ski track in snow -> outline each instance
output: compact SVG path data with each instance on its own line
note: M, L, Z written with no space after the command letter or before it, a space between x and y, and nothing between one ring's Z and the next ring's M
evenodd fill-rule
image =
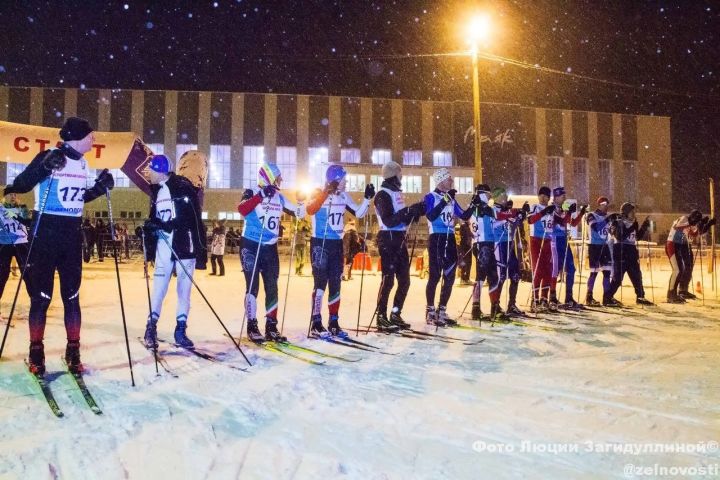
M583 443L696 443L720 440L720 374L716 368L720 359L720 304L714 298L681 307L663 304L653 309L558 316L557 322L528 318L529 327L498 323L489 331L445 330L438 333L468 339L486 338L483 343L471 345L380 335L360 336L361 340L399 354L387 356L304 339L310 305L311 277L292 277L285 331L292 341L320 351L363 359L353 364L326 358L326 365L316 366L254 347L242 346L254 366L243 372L161 345L167 365L179 378L162 371L156 376L153 356L139 344L148 310L140 264L123 265L121 272L136 385L131 387L112 263L86 265L81 300L83 307L82 353L88 370L85 381L105 414L93 415L68 375L60 373L64 341L61 301L55 297L48 315L45 344L51 387L66 418L55 419L21 362L27 351L27 298L22 295L0 368L0 478L122 479L129 478L219 479L250 478L287 479L324 478L398 479L403 478L622 478L624 464L697 466L720 463L719 452L644 454L583 452ZM226 257L227 277L215 278L198 271L197 280L227 326L237 335L241 319L242 278L235 255ZM233 366L247 366L198 294L194 293L188 333L200 348ZM417 329L424 329L424 282L413 276L404 316ZM342 325L355 327L359 281L343 282ZM522 442L579 444L581 452L557 453L519 450ZM362 325L370 318L380 276L365 276ZM171 339L175 304L171 287L159 325L160 337ZM471 289L457 287L447 311L460 314ZM515 446L514 452L475 452L474 441ZM666 267L655 270L657 301L668 277ZM518 299L527 299L527 285L521 284ZM625 288L624 301L631 304L632 289ZM578 328L569 332L542 328ZM14 291L12 277L6 291Z

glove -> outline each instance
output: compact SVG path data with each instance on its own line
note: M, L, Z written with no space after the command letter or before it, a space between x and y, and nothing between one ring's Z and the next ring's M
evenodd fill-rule
M580 214L581 216L585 214L587 210L588 206L587 205L583 205L580 210Z
M104 193L113 189L114 185L114 179L112 175L108 169L103 169L95 180L95 184L98 188L98 189Z
M375 189L374 185L371 183L366 185L365 189L364 198L368 199L372 199L375 195Z
M608 222L612 222L610 223L617 221L620 217L621 216L617 213L614 213L607 216L607 218Z
M276 193L277 189L277 187L273 185L269 185L264 187L263 187L260 192L261 197L264 198L272 198L275 193Z
M569 206L568 211L571 214L575 213L577 210L577 205L578 204L574 203Z
M331 182L326 182L324 190L326 193L331 194L337 191L339 184L340 183L336 180Z
M172 226L170 222L164 222L157 218L153 218L151 219L147 219L144 224L144 228L150 233L155 234L159 231L162 230L168 233L172 233Z
M530 214L528 213L532 210L531 209L528 202L526 200L522 206L521 210L526 214Z
M555 205L550 204L542 210L543 215L548 215L554 213L555 209Z
M298 203L301 203L305 201L306 199L306 195L303 191L299 190L298 190L296 194L296 199Z
M48 152L43 159L43 163L46 169L50 171L63 169L66 165L67 161L63 153L59 150L55 149Z
M417 221L421 216L425 214L425 206L423 202L419 202L410 206L409 209L410 213L413 217L413 221Z
M714 217L707 222L706 227L706 228L710 229L709 228L716 224L716 220Z
M481 197L477 194L476 194L472 197L471 201L471 205L475 207L478 207L486 203L480 198Z
M454 200L457 193L457 190L455 189L450 189L447 193L448 196L453 200Z

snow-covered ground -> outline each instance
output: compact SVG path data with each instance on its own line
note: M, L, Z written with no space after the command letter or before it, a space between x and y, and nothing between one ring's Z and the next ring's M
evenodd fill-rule
M371 335L359 338L398 355L379 355L303 339L309 313L311 277L292 277L285 331L291 339L323 351L363 358L354 364L329 359L326 365L314 366L279 354L246 347L254 366L246 373L180 353L165 356L178 379L166 374L156 375L152 356L139 344L147 313L147 297L140 263L123 264L121 272L136 386L130 385L113 262L86 264L81 299L83 307L83 359L89 371L85 378L105 414L92 415L67 375L51 374L52 386L66 418L54 418L23 366L27 350L27 299L24 293L0 368L0 479L229 478L626 478L626 464L649 468L710 466L720 464L717 442L720 438L720 308L706 276L707 306L669 306L622 315L591 312L562 318L564 331L502 324L484 331L452 330L445 334L471 339L486 338L477 346ZM227 255L227 276L220 278L198 273L198 283L234 334L240 329L243 282L236 255ZM242 367L244 363L199 295L193 294L189 333L198 346L225 357L225 363ZM45 342L49 371L59 372L65 344L61 302L56 295L49 316ZM417 328L423 328L425 281L414 276L404 315ZM345 326L356 323L360 280L343 282L342 321ZM380 277L367 274L364 287L363 324L370 318ZM161 337L170 338L173 330L174 302L170 294L159 327ZM448 310L460 313L471 291L468 287L456 287ZM655 268L655 300L663 300L668 268ZM17 279L10 278L1 309L7 315ZM634 300L631 287L624 288L624 301ZM280 278L281 313L286 278ZM518 295L523 304L528 296L525 284ZM689 470L690 476L704 477L702 470Z

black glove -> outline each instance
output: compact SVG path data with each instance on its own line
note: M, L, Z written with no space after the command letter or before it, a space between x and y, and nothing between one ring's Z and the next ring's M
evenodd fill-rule
M375 195L375 189L374 185L371 183L365 186L364 198L368 199L372 199Z
M409 207L410 214L412 215L413 219L413 221L417 221L419 218L425 214L425 204L422 202L417 202Z
M551 204L544 208L542 212L544 216L545 215L548 215L554 213L555 209L555 205Z
M712 227L712 226L716 224L716 220L715 218L711 218L706 224L706 228L708 229Z
M578 204L574 203L569 206L568 211L571 214L575 213L577 210L577 205Z
M607 221L612 223L613 222L617 221L620 217L621 216L617 213L613 213L607 216Z
M277 189L277 187L273 185L269 185L264 187L263 187L260 192L261 197L266 198L272 198L272 196L276 193Z
M585 214L587 210L588 206L587 205L583 205L580 210L580 214L581 216Z
M475 194L472 198L471 201L471 205L475 207L478 207L485 204L485 202L480 198L479 194Z
M59 149L55 149L48 152L43 159L43 163L46 169L50 171L55 170L63 169L66 165L67 161L63 153Z
M454 200L457 193L457 190L455 189L451 189L447 192L447 196L448 194L452 200Z
M114 179L112 175L108 169L103 169L99 174L95 181L95 185L97 186L98 190L104 193L113 189L114 187Z
M326 182L324 190L326 193L331 194L337 191L339 184L340 183L336 180L330 182Z
M172 224L169 222L164 222L157 218L153 218L145 220L144 227L147 232L154 234L161 230L165 231L167 233L172 233Z
M529 214L529 213L531 210L529 203L526 200L522 206L522 210L525 214Z

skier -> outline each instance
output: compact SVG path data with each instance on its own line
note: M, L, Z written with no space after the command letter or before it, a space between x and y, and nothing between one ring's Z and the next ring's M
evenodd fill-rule
M374 202L379 225L377 244L381 261L382 277L376 310L378 331L394 331L411 327L402 319L401 313L410 283L410 261L407 248L407 233L408 227L426 213L424 202L418 202L406 207L401 189L401 166L392 160L382 166L383 182ZM387 315L388 300L397 276L398 287L394 297L390 318Z
M473 252L476 262L476 280L472 295L472 305L471 316L473 320L480 320L482 314L480 310L480 300L482 285L487 279L489 287L489 297L491 304L491 317L498 313L499 303L499 280L495 255L495 238L492 224L495 220L495 210L488 203L492 194L487 184L478 184L471 202L472 211L470 219L470 223L473 234Z
M597 199L597 209L587 215L586 220L590 235L588 248L588 252L590 271L587 284L587 292L585 304L588 306L599 306L602 304L593 298L593 289L598 272L602 272L603 278L603 298L608 298L608 293L610 285L610 278L612 270L611 248L608 244L608 233L610 224L610 220L608 214L609 198L602 196Z
M291 203L279 190L282 183L281 171L275 163L265 163L258 169L257 188L245 190L237 211L245 218L242 234L242 245L240 251L240 257L246 283L245 310L247 318L247 335L252 342L260 343L265 340L279 342L286 341L277 328L279 260L277 246L282 212L294 217L304 218L305 210L303 203L304 195L299 190L297 194L298 206ZM265 337L260 331L256 314L260 274L262 276L265 293Z
M15 258L20 269L24 269L27 260L28 250L28 228L31 222L26 205L18 205L16 193L9 193L6 198L6 202L0 206L0 212L3 228L0 232L0 297L2 297L7 281L10 275L12 259ZM28 295L32 295L29 285L29 279L26 275L24 278Z
M665 249L671 264L672 272L670 277L667 298L667 303L683 304L689 299L694 300L698 298L689 290L694 264L694 259L692 251L692 244L696 238L704 234L715 224L715 219L704 218L699 210L694 210L688 215L684 215L674 221L668 236Z
M434 171L433 177L436 188L424 197L425 210L429 228L428 246L429 276L426 288L426 323L442 327L456 325L457 322L449 318L446 312L446 307L450 297L455 279L458 258L456 241L454 231L455 217L466 221L472 213L472 206L464 211L455 200L456 191L453 187L453 179L447 167ZM442 276L442 282L438 307L435 309L434 303L437 285Z
M559 304L556 292L557 279L559 274L564 271L565 277L565 296L562 308L577 310L583 308L573 297L575 270L574 258L569 243L567 230L568 226L576 227L581 221L587 209L586 205L582 206L578 212L577 203L573 203L565 208L566 194L564 187L560 186L553 189L553 202L561 220L554 222L553 235L556 261L554 265L550 293L552 303Z
M343 243L344 215L347 210L357 218L363 218L368 210L369 202L375 195L374 184L366 184L363 202L358 206L345 190L347 171L340 165L334 164L329 166L326 172L326 183L324 189L312 199L307 208L307 214L312 216L311 223L310 257L314 281L314 286L311 298L311 324L310 335L317 338L325 338L332 336L347 338L348 334L339 326L339 315L341 280L343 269ZM321 311L325 289L328 289L328 331L323 327Z
M606 306L622 306L614 299L614 295L621 286L624 275L627 273L634 287L637 299L636 304L650 306L654 304L646 299L642 281L642 274L640 268L638 250L636 244L637 240L644 237L651 224L648 216L640 227L636 219L635 205L627 201L621 207L621 215L613 214L611 218L610 234L615 240L612 251L613 265L613 273L609 291L602 304Z
M507 199L507 195L504 189L498 188L493 192L495 216L493 224L495 243L495 255L499 280L498 285L498 299L501 295L503 286L507 277L510 281L506 315L511 316L521 316L525 314L517 306L516 300L520 277L520 269L519 258L522 258L522 245L516 238L518 231L518 227L525 219L530 209L528 202L524 203L521 209L512 208L513 202ZM496 305L494 315L502 314L502 310Z
M538 190L538 203L532 207L527 221L532 226L530 230L530 252L532 272L533 289L533 297L530 310L534 313L549 310L556 313L558 305L550 296L553 268L557 260L553 232L555 223L564 221L556 210L555 204L549 204L551 192L550 187L544 186Z
M31 241L33 245L32 258L28 258L31 295L29 318L30 337L29 366L34 375L42 375L45 371L45 361L43 340L47 313L53 293L55 270L59 273L61 295L64 307L64 320L67 337L65 360L71 371L80 373L84 370L80 358L80 341L81 311L79 297L82 269L82 238L81 225L84 204L103 195L114 187L114 179L107 169L102 170L92 186L88 187L89 167L83 155L90 151L94 142L93 129L86 120L71 116L64 123L59 134L62 140L57 147L39 153L5 190L3 194L22 193L35 189L35 205L31 233L38 221L37 234Z
M212 233L211 256L211 263L212 271L209 275L218 275L217 265L219 267L219 276L224 276L225 274L224 256L226 243L225 220L220 220L215 223Z
M161 313L162 306L174 270L177 276L177 296L176 323L174 338L176 344L184 348L193 348L194 344L186 335L192 285L192 276L195 270L205 270L207 261L206 237L203 233L203 226L197 188L188 179L172 172L170 161L165 155L154 155L149 165L149 176L151 192L151 202L149 218L144 224L146 243L145 247L148 260L155 263L151 301L151 311L148 317L144 339L145 346L150 349L157 349L157 323Z

